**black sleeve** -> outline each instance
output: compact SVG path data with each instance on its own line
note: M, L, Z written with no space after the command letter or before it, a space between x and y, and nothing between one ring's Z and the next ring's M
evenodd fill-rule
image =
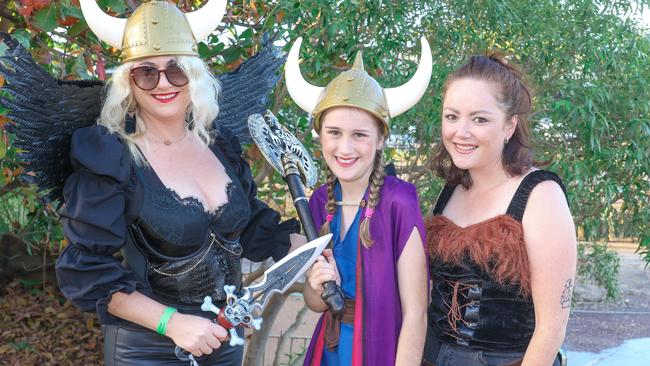
M253 179L249 164L242 157L242 151L238 139L227 130L222 128L219 134L220 144L236 171L242 187L247 193L250 206L250 218L248 223L241 235L241 242L243 249L243 257L255 262L259 262L271 257L276 261L284 257L288 252L290 246L289 233L300 233L300 223L294 218L281 222L281 215L257 198L257 187Z
M73 136L71 156L74 172L67 180L63 191L65 202L61 215L61 220L68 244L57 260L56 271L59 287L65 296L83 311L96 311L102 324L106 324L111 318L107 311L107 307L113 293L120 291L129 293L146 287L128 267L124 267L118 259L113 256L125 243L127 232L127 220L125 216L126 192L129 188L130 176L130 167L122 161L123 145L114 135L110 135L103 127L94 126L78 130Z

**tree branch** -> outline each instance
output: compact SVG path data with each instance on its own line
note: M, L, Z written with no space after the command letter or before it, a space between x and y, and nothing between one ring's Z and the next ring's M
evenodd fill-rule
M255 183L259 186L263 180L271 174L274 172L273 168L265 159L263 167L260 170L258 174L254 179Z
M263 322L260 330L252 334L248 342L247 351L244 357L243 366L262 366L264 361L262 356L266 348L266 344L272 327L289 294L302 291L305 284L301 282L299 283L294 283L284 294L272 296L262 313Z
M302 308L298 312L294 321L285 332L283 332L279 339L274 361L273 366L280 366L280 359L288 342L291 342L291 337L298 328L302 323L307 313L308 308L305 303ZM289 361L291 361L291 355L289 355Z
M15 16L11 10L9 10L9 2L5 0L1 0L0 3L0 18L3 18L14 24L18 28L24 28L25 24L26 24L23 18L19 16Z
M257 269L252 272L248 273L245 277L243 281L243 286L248 286L251 284L260 277L269 266L266 261L259 264L261 265L257 268Z
M1 197L6 194L11 192L16 188L23 186L23 183L17 179L16 179L11 182L1 187L0 188L0 197Z

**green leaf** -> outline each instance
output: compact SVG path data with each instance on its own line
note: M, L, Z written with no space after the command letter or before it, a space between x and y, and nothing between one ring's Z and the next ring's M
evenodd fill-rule
M254 35L253 30L252 28L249 28L240 34L239 38L242 39L251 39L253 36Z
M56 28L57 24L57 14L56 5L52 4L38 11L32 16L31 21L36 27L43 31L48 32L52 31Z
M83 56L82 54L74 59L74 61L70 69L70 73L78 77L78 78L87 79L92 77L92 76L88 71L88 69Z
M0 138L0 160L4 159L6 156L7 150L7 146L3 138Z
M205 43L202 42L198 44L198 51L200 58L204 59L208 59L212 57L213 56L213 52L212 51Z
M221 54L226 64L229 64L235 61L240 58L241 54L241 49L237 46L231 46L223 51Z
M116 13L123 13L127 10L126 1L122 0L98 0L98 4L104 9L108 9Z
M218 43L212 47L214 54L218 54L218 53L222 52L225 47L225 44L221 42Z
M21 44L24 48L29 49L30 47L31 33L24 29L17 29L16 31L11 34L11 36Z
M63 15L67 16L71 16L80 19L84 19L83 13L82 12L80 8L72 6L64 6L66 7L62 7L62 11Z
M79 35L84 31L89 29L87 24L83 19L81 20L70 27L68 28L67 32L69 36L74 37L78 36Z

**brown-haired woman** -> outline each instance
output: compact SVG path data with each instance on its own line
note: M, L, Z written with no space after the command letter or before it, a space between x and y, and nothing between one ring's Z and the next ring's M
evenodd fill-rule
M435 161L435 170L447 182L435 205L433 216L426 222L431 274L433 280L425 361L439 366L458 365L559 365L558 352L565 333L576 266L576 243L575 230L562 182L554 173L533 167L527 122L531 110L532 94L519 70L497 55L475 56L448 77L443 90L442 139Z

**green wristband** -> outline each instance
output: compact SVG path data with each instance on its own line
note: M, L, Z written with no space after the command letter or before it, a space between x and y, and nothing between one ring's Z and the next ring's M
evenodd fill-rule
M160 318L157 328L157 333L164 336L166 332L166 329L168 322L173 314L178 310L172 307L167 307L164 312Z

